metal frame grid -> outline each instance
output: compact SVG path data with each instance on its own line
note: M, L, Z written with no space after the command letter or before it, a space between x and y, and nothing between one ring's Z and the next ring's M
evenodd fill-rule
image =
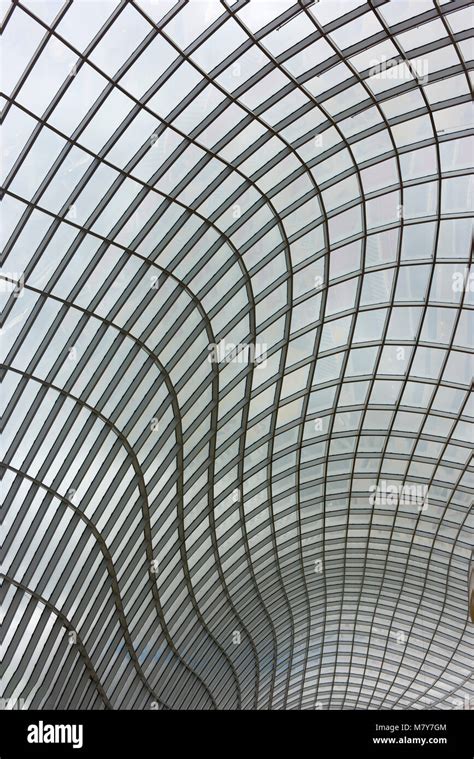
M320 0L239 0L232 4L222 0L23 0L4 4L3 174L3 484L6 538L4 546L4 697L30 708L450 709L471 704L473 635L468 613L468 583L472 537L472 317L474 284L470 273L472 232L472 11L469 0ZM371 502L374 487L401 487L410 482L430 495L422 508L388 497Z

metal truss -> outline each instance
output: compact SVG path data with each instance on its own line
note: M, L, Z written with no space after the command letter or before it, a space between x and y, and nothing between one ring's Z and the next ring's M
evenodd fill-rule
M472 6L469 0L236 0L23 0L4 4L3 32L2 319L4 562L2 601L5 615L3 697L32 709L453 709L472 704L472 621L469 615L469 578L472 571L472 355L474 279L471 268L473 197Z

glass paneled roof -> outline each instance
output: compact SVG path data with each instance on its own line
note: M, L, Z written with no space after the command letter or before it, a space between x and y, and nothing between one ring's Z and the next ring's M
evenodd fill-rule
M5 509L3 697L22 698L29 709L455 709L471 704L473 625L467 605L473 531L472 402L474 275L471 267L473 206L472 7L469 0L73 0L3 1L2 273L3 489Z

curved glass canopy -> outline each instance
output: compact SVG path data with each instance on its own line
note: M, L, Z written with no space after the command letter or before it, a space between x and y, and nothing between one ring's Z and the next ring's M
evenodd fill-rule
M319 0L207 0L23 0L3 5L3 371L4 616L4 698L31 708L76 709L454 709L471 704L473 626L468 614L472 543L472 355L474 288L471 262L473 114L468 70L473 58L470 0Z

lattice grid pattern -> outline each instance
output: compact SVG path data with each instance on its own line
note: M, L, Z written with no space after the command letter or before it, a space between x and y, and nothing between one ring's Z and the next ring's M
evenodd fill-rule
M468 68L472 65L472 9L468 0L371 0L271 1L164 0L24 0L4 5L3 166L3 490L5 506L4 698L22 698L28 708L453 709L471 702L473 633L467 610L472 537L472 282L473 120ZM403 497L410 486L423 501Z

